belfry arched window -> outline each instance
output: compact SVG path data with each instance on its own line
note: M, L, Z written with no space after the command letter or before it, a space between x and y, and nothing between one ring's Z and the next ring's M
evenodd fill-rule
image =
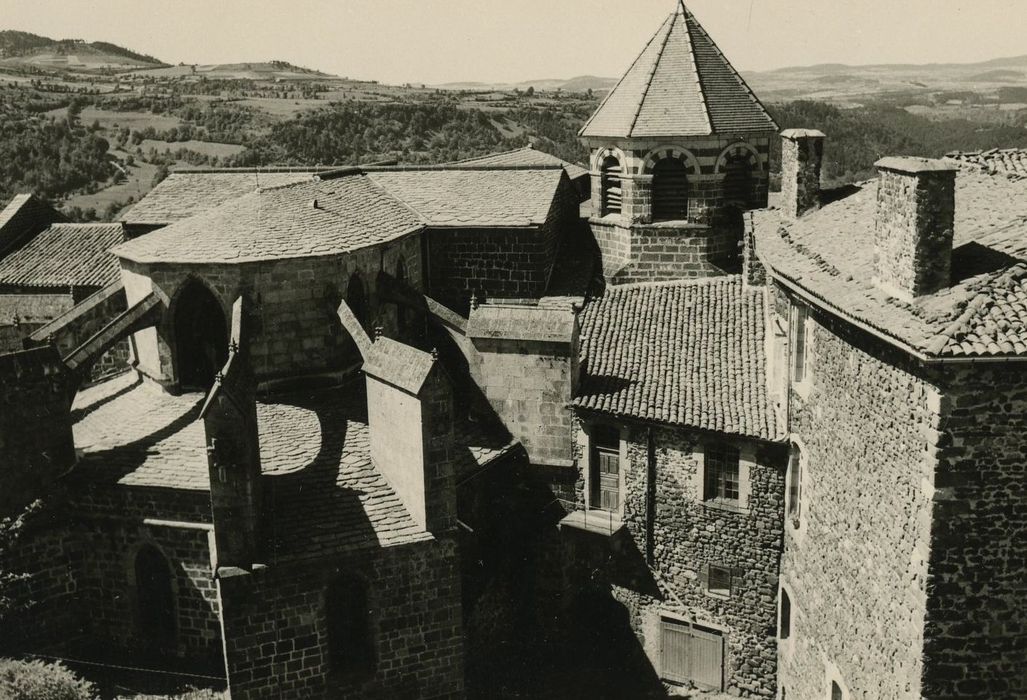
M604 158L601 164L601 217L610 214L620 214L622 210L622 167L620 162L613 154Z
M687 166L681 159L674 157L666 157L656 162L652 170L652 203L654 220L682 220L687 219L688 213L688 201L689 200Z
M723 183L725 203L734 205L744 209L748 209L752 200L755 183L753 158L750 153L744 150L739 150L727 156L723 166L724 179Z
M134 563L136 590L136 610L138 630L145 645L154 648L165 648L173 643L176 632L176 609L172 573L171 567L161 552L153 545L144 545L138 552Z

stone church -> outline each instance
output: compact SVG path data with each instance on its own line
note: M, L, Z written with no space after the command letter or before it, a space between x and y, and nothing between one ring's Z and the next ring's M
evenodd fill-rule
M12 590L20 605L2 625L1 651L118 661L222 678L232 698L499 698L502 674L542 675L548 658L582 697L664 697L669 688L692 687L744 697L850 700L1027 698L1027 474L1027 155L1013 151L881 159L877 179L833 191L820 187L827 137L812 129L781 130L692 14L682 6L667 18L580 132L592 155L587 171L530 148L448 165L175 172L125 214L113 240L96 238L117 276L33 326L22 350L0 355L0 502L6 514L41 498L3 567L30 574ZM0 217L0 240L14 224L44 231L20 199ZM781 192L770 193L769 158L774 144L781 148ZM124 371L97 373L97 363L115 356Z

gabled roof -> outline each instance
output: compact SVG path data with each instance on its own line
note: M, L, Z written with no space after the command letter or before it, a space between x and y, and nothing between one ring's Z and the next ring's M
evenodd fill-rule
M958 161L962 167L971 169L975 166L985 172L997 174L1004 174L1014 178L1027 177L1027 149L1012 148L1010 149L993 149L985 151L962 152L956 151L946 154L948 158Z
M673 136L702 136L717 134L777 131L777 125L744 81L691 13L682 8L670 15L580 132L580 136L625 138Z
M116 257L109 251L125 239L123 227L120 223L55 223L12 252L0 259L0 285L12 285L34 287L105 286L119 279L119 268Z
M264 170L257 169L180 171L173 172L119 218L129 225L161 226L206 212L226 202L258 190L311 180L317 170L308 168L301 170L288 169Z
M500 166L528 166L541 167L558 166L563 167L572 180L589 174L588 168L566 161L543 151L535 149L531 144L521 148L499 153L457 161L451 165Z
M357 174L324 181L309 181L256 191L229 201L208 211L131 240L115 249L117 256L138 262L235 263L336 254L395 239L422 228L423 224L413 212L364 175Z
M509 168L463 168L453 167L426 169L411 168L368 170L368 176L417 213L426 226L433 227L526 227L540 225L546 221L564 172L559 167Z
M67 221L66 217L44 201L31 194L17 194L0 212L0 254L18 243L26 237L44 229L52 223Z
M764 297L761 289L746 288L738 276L692 281L616 286L586 305L581 318L581 383L573 404L579 408L618 416L770 440L778 439L775 417L768 396L766 379Z
M790 222L774 209L751 213L758 255L772 272L836 314L871 329L924 357L998 357L1027 355L1027 179L1007 177L1001 170L991 174L973 162L961 166L955 181L955 226L952 259L952 283L943 289L906 303L875 286L874 227L877 214L877 181L862 182L855 193Z
M415 396L419 394L435 363L434 357L430 354L413 347L386 337L380 337L373 343L362 368L366 374L391 384Z

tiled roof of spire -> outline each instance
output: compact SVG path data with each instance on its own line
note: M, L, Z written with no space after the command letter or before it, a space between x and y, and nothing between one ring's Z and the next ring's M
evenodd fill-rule
M667 18L632 65L582 129L580 136L625 137L698 136L726 133L777 131L777 125L740 76L690 12L679 10Z

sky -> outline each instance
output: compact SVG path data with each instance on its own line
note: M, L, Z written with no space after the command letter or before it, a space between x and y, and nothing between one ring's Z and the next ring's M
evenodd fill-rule
M277 59L343 76L392 83L437 84L462 81L515 82L586 75L617 77L625 70L678 0L0 0L0 29L17 29L51 37L109 41L172 63L226 63ZM744 71L823 63L897 63L972 62L1027 53L1022 29L1027 26L1027 0L687 0L686 4L737 68Z

